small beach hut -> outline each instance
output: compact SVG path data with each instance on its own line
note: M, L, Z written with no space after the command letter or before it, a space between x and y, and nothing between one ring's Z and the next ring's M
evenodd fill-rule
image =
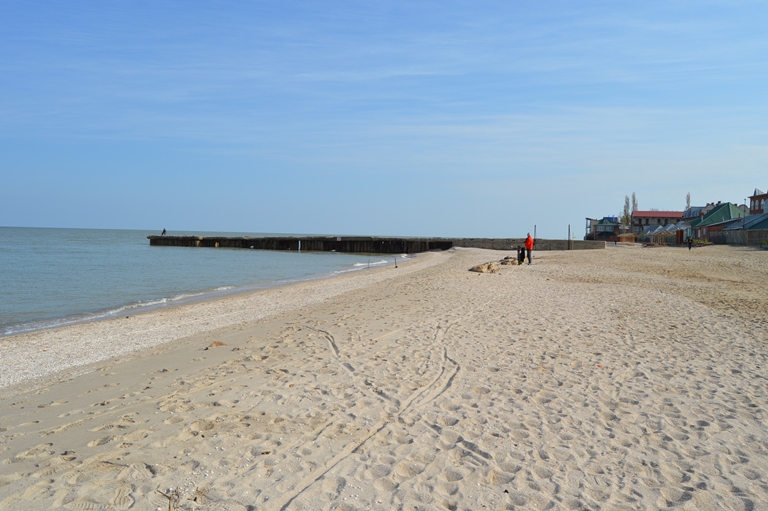
M623 233L618 235L619 241L621 243L630 243L634 244L635 243L637 238L637 234L629 232L625 233Z

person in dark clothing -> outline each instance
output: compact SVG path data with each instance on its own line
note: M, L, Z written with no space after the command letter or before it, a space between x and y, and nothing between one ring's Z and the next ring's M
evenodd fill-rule
M687 242L688 240L688 244L689 252L691 249L693 244L693 240L692 237L689 236Z

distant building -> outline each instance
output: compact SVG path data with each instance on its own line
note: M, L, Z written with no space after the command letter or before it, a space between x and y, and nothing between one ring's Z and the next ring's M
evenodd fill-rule
M584 240L596 240L617 242L621 229L621 224L618 217L613 216L597 219L587 218L587 230Z
M761 245L768 244L768 213L757 213L759 214L749 215L739 221L733 222L724 228L721 235L724 238L724 243L740 245ZM710 233L710 241L714 235ZM722 242L723 240L716 240Z
M692 206L685 210L683 216L683 220L686 221L702 216L705 212L705 207L701 206Z
M631 231L640 235L650 227L666 226L676 224L684 218L684 212L680 211L655 211L657 210L641 211L637 210L632 213L631 226Z
M766 201L768 198L768 194L756 188L753 194L750 198L749 213L751 215L766 213Z
M713 209L702 216L690 222L691 228L694 230L696 239L701 239L717 243L725 243L725 238L724 234L719 234L726 228L739 221L746 216L745 211L736 205L729 202L723 203L718 202Z

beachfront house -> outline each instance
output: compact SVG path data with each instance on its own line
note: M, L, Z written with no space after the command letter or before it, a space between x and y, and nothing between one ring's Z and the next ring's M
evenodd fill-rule
M614 242L618 241L618 237L621 231L621 224L618 217L613 216L611 217L604 217L598 220L596 219L587 218L587 232L584 239L587 240L594 240Z
M726 234L722 231L727 227L732 226L746 216L745 210L736 205L729 202L723 203L718 202L713 209L702 216L691 221L690 224L695 234L694 238L705 240L714 243L727 243Z
M660 226L665 226L674 225L683 219L684 212L680 211L661 211L655 210L639 211L632 212L631 218L631 231L637 234L642 234L654 231Z

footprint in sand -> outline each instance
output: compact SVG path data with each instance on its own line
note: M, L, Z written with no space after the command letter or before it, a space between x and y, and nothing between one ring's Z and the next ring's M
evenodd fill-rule
M123 441L128 442L135 442L143 439L149 436L153 431L145 429L141 429L127 434L122 438Z
M65 404L69 401L53 401L49 403L45 403L38 405L38 408L46 408L50 406L56 406Z
M93 432L98 432L107 430L116 429L123 429L127 428L127 426L122 424L116 423L108 423L96 427L89 430Z
M543 479L547 479L551 478L554 474L554 473L550 466L536 465L533 471L537 477Z
M114 436L107 436L92 441L87 444L90 447L95 447L104 445L109 443L115 440L117 438Z
M177 424L184 421L183 417L177 415L165 420L164 423L167 424Z
M191 424L189 429L194 432L205 432L213 430L216 426L216 422L209 420L201 419Z
M321 484L322 489L328 496L332 500L337 498L346 486L346 479L342 477L330 477L326 478L324 477Z
M501 485L510 483L515 479L515 475L522 467L519 465L504 463L506 464L501 464L496 468L492 469L487 476L487 481L492 485Z
M82 418L69 423L63 424L55 428L48 430L44 431L41 433L43 436L47 436L59 433L75 427L88 421L92 419L88 418Z
M128 509L134 504L134 500L131 496L132 487L127 486L120 486L116 491L111 503L113 506L119 509Z
M455 426L459 421L460 420L456 417L448 416L444 416L439 419L439 421L441 425L450 427L451 426Z
M9 474L0 476L0 488L20 479L23 477L21 474L16 473L14 474Z
M118 479L125 479L127 478L135 480L144 480L152 478L156 475L156 471L151 468L150 466L143 463L133 463L126 467L118 474Z
M51 449L53 444L49 443L44 443L38 445L18 454L14 457L3 460L2 464L10 464L19 462L45 458L54 455L55 451Z
M95 502L89 501L91 500L79 499L74 501L67 504L67 509L71 509L73 511L98 511L103 508L102 505Z
M457 442L461 441L461 436L457 432L450 430L444 430L441 435L439 439L439 446L444 449L453 448Z
M50 486L55 481L51 479L45 479L27 488L23 491L10 498L11 502L15 500L20 501L31 501L36 500L47 494L50 490ZM7 504L7 500L2 503Z
M34 476L40 478L47 478L52 476L65 470L68 470L77 465L69 462L75 461L76 457L72 451L66 451L64 455L46 460L38 464L41 470L33 473Z
M392 469L389 465L381 464L376 464L365 470L364 474L364 478L368 480L373 480L388 476L391 473Z
M407 461L403 461L395 465L395 472L400 476L404 478L410 478L415 476L419 474L424 471L425 467L423 464L419 463L411 462Z
M411 436L404 432L400 432L396 433L396 440L398 444L403 445L409 444L413 443L413 439Z
M446 470L440 474L440 479L447 482L451 483L452 482L456 482L462 480L465 476L463 473L457 470Z

